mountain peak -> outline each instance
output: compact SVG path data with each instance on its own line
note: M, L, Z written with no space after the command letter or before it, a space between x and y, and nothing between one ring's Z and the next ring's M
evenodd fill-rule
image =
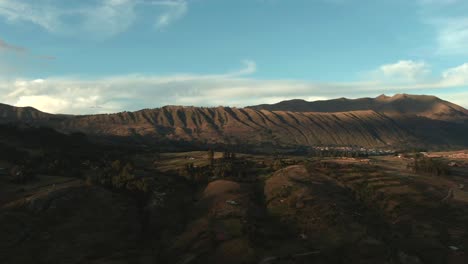
M399 93L397 94L396 94L391 98L396 99L400 99L407 98L410 96L407 94L403 93Z
M378 99L385 99L392 98L384 94L382 94L377 97L375 98Z

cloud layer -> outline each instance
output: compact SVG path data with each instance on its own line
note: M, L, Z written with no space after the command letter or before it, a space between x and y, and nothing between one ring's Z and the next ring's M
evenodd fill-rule
M320 82L300 80L255 79L250 75L256 72L257 66L254 61L244 60L244 67L237 71L215 74L174 74L170 75L134 74L93 78L67 77L18 78L11 80L2 80L0 74L0 102L23 106L34 106L46 112L79 114L113 112L174 104L208 106L224 105L241 106L263 103L272 103L286 99L301 98L309 100L334 98L345 96L350 97L373 96L383 93L395 93L400 92L442 94L447 98L468 107L468 92L445 93L450 89L468 87L468 63L458 65L459 61L451 67L438 73L433 72L430 64L424 61L416 61L403 59L392 63L388 63L367 71L366 77L348 82ZM55 35L75 37L83 36L91 40L111 37L126 31L140 23L150 23L151 28L161 31L184 17L189 10L188 0L96 0L68 1L66 5L63 0L0 0L0 18L12 24L33 24ZM433 53L441 57L468 55L468 5L462 0L417 0L424 22L434 28L434 45ZM21 47L0 38L0 73L5 76L14 71L19 57L24 61L54 58L47 56L38 56ZM150 22L141 19L141 12L150 13ZM347 1L335 0L322 0L336 4ZM22 62L20 67L31 67L29 63Z
M401 60L396 63L383 65L379 68L378 73L380 73L383 77L388 78L393 80L408 81L414 81L419 80L426 77L430 73L430 69L429 65L424 62L417 62L409 60Z
M0 0L0 16L10 23L32 23L46 30L51 33L69 36L79 36L83 34L97 38L103 38L113 36L127 30L134 24L138 17L139 6L154 13L154 26L159 29L163 28L183 17L188 10L188 3L184 0L88 0L78 1L66 7L61 0L32 0L16 1Z
M181 105L212 106L222 105L237 106L243 106L264 103L273 103L287 99L301 98L309 100L335 98L345 96L350 97L375 96L381 93L387 93L428 91L432 91L436 94L449 88L468 85L468 64L448 69L436 77L421 79L410 78L405 82L392 82L387 79L370 79L356 82L336 83L322 83L310 81L288 80L259 80L247 77L256 71L256 64L252 61L245 61L243 68L235 72L230 72L223 74L210 74L202 75L180 74L163 76L139 75L114 76L95 79L69 78L52 78L31 80L19 79L12 81L0 81L0 101L19 106L32 106L47 112L77 114L104 113L151 108L174 104ZM399 66L406 68L410 65L420 65L420 63L409 61L399 62L382 66L376 70L389 69L392 75L398 73ZM455 98L458 103L468 107L468 101L461 98Z
M468 49L466 48L468 45L468 2L463 0L419 0L420 9L423 22L433 27L435 34L435 51L436 55L451 56L468 55Z

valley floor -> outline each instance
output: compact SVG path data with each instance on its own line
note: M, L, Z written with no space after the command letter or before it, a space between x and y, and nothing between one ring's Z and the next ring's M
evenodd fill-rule
M398 263L404 264L431 263L468 263L468 157L458 154L466 152L433 153L452 165L450 175L440 176L414 172L407 167L412 158L395 156L383 156L364 158L322 158L291 156L252 155L233 153L212 153L205 151L178 153L136 153L126 158L127 164L122 160L108 164L80 161L81 177L72 177L58 171L56 175L38 175L32 180L20 184L11 182L7 175L0 175L0 263L107 263L111 264L130 263L179 263L183 264L214 263ZM13 164L1 161L5 169Z

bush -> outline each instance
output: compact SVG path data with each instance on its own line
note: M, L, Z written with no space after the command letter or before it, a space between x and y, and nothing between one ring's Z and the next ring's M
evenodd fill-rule
M420 156L419 156L414 159L414 160L413 164L409 164L408 167L414 171L416 173L425 173L437 176L443 176L450 175L450 170L448 165L441 160L437 159Z
M13 166L10 171L10 177L12 182L22 184L35 178L31 171L27 169L24 165L15 165L17 166Z

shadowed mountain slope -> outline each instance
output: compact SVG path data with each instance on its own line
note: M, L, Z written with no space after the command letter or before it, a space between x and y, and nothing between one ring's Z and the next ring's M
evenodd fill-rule
M68 119L53 126L67 132L78 131L94 134L126 136L137 135L150 136L162 139L167 139L205 142L212 143L249 144L270 143L280 145L351 145L374 146L397 145L402 143L410 138L404 129L399 127L392 119L372 111L360 111L341 113L295 113L279 111L275 112L263 110L242 109L225 107L211 108L181 107L165 107L158 109L127 112L111 115L84 116Z
M0 104L0 117L2 123L19 121L23 122L28 121L34 121L48 119L54 116L54 115L42 112L34 108L30 107L16 107L4 104Z

